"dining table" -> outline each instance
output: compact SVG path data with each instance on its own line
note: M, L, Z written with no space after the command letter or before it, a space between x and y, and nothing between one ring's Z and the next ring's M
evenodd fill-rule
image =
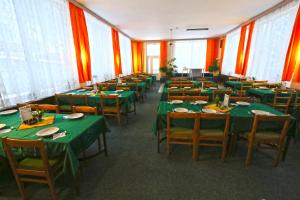
M205 88L198 87L192 88L171 88L165 85L165 87L163 88L161 96L160 101L167 101L168 99L168 90L179 90L177 91L184 90L201 90L201 93L198 95L207 96L208 96L210 101L214 100L213 99L213 96L214 90L225 90L228 88L221 87L217 88L213 87ZM237 95L234 93L232 93L232 95Z
M62 157L64 158L64 172L69 172L75 177L79 167L79 155L94 143L101 134L104 134L109 131L109 128L104 117L103 116L85 115L79 119L65 119L65 114L45 113L43 117L54 116L54 123L43 126L32 126L25 129L21 129L21 121L19 112L8 115L0 115L0 123L6 125L4 129L12 129L8 132L4 133L0 133L0 157L6 157L1 140L4 137L12 139L27 140L36 140L41 139L46 144L48 156L49 158ZM55 139L52 136L48 137L42 137L37 135L37 132L48 127L55 127L59 128L59 132L64 132L65 130L66 136ZM36 156L36 151L27 151L21 148L20 149L16 149L14 153L18 156Z
M135 91L120 91L122 92L114 91L103 91L101 92L105 95L118 94L119 96L120 102L122 107L126 113L130 112L136 105L135 104L137 100L137 96ZM75 90L66 92L65 94L80 95L88 95L88 105L90 106L99 107L100 105L100 101L101 97L100 93L93 93L92 91L79 89L80 90ZM68 103L67 99L63 99L58 102L59 105L65 105Z
M274 97L276 92L275 93L274 89L268 88L249 88L247 91L248 95L258 97L261 101L263 103L270 103L274 101ZM299 91L292 93L292 100L296 95L300 95L300 91ZM284 96L290 94L289 92L281 92L281 94L279 95Z
M250 103L250 105L244 106L233 103L229 105L228 113L230 113L230 134L236 136L241 133L251 131L254 115L253 110L259 110L264 111L272 115L276 115L278 116L285 115L284 113L276 109L265 104L259 103ZM191 112L201 113L206 106L214 104L209 102L206 104L197 104L194 102L190 102L174 103L167 101L160 101L160 102L157 108L157 115L153 127L153 131L155 135L166 130L167 122L167 112L175 112L175 108L184 108ZM220 121L202 121L200 127L205 129L216 128L220 128L224 122ZM278 123L262 123L259 128L261 130L281 130L282 125ZM286 144L286 150L287 150L290 139L294 136L295 132L295 118L291 116L291 122L289 128L288 134L288 138ZM193 128L193 120L186 119L178 125L187 128Z
M240 90L242 85L248 85L252 84L248 82L234 81L227 81L223 84L227 87L230 87L234 90Z

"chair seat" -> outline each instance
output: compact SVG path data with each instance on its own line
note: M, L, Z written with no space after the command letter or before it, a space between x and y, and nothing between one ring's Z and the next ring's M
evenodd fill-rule
M28 169L43 170L43 161L41 159L33 158L27 158L23 159L23 160L19 162L19 167L23 169ZM49 159L49 164L52 169L55 165L57 165L61 160L59 159Z
M278 140L280 137L280 133L276 132L268 131L260 131L262 132L257 132L255 136L255 140L257 141L262 140ZM250 132L248 132L242 135L246 138L247 138L248 134L250 134Z
M102 108L104 112L118 112L118 111L117 107L113 106L105 106Z
M188 134L192 135L193 133L193 129L191 129L180 127L173 127L175 128L171 128L170 131L171 134L179 134L190 135Z
M208 137L222 137L224 135L224 131L223 131L219 129L201 129L199 134L200 138L201 136Z
M59 105L59 109L63 111L71 111L72 109L71 105Z

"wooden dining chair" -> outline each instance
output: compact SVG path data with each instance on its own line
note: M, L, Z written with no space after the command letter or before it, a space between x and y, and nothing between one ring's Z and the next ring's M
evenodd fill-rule
M280 89L276 88L275 90L274 88L275 96L274 94L274 99L272 103L269 103L269 105L279 110L281 110L286 113L288 113L288 110L291 103L293 93L296 91L292 89Z
M59 107L58 105L46 104L37 104L37 108L40 110L44 110L42 111L47 112L51 111L57 113L59 113Z
M73 102L71 96L73 95L69 94L55 94L55 101L57 106L58 104L60 114L62 112L71 112L72 106L73 106Z
M29 103L19 103L17 104L17 108L18 108L26 106L30 106L31 110L37 110L38 109L37 104Z
M201 94L201 89L195 89L191 90L184 90L183 93L184 95L189 96L196 96Z
M239 81L239 78L237 77L228 77L228 81Z
M121 106L119 97L116 95L101 95L100 98L100 104L103 117L104 116L112 116L117 117L118 123L120 126L121 124Z
M97 140L98 144L98 152L96 154L89 156L86 155L86 151L84 149L83 152L83 160L89 159L98 155L103 152L104 152L105 156L109 155L108 154L107 151L106 134L107 133L103 132L101 134L102 135L102 139L104 147L103 151L101 145L101 139L99 134L99 136ZM72 108L72 112L75 113L79 113L98 115L98 111L97 107L83 106L73 106Z
M197 78L196 79L196 80L201 81L207 81L207 78L205 77L199 77Z
M94 88L93 87L85 86L81 88L85 90L92 91Z
M48 185L51 193L52 200L56 200L57 196L55 191L55 187L54 180L60 176L63 172L63 157L59 158L49 159L47 153L46 148L42 140L18 140L14 139L2 138L4 149L6 153L13 173L20 193L22 197L22 199L26 199L27 196L24 187L24 183L27 182L39 183ZM13 152L14 148L30 149L34 149L39 152L40 158L32 157L26 157L20 160L16 158Z
M173 96L184 96L184 90L178 89L168 89L167 91L168 101L170 97Z
M240 90L238 92L238 96L246 96L247 94L247 90L251 88L253 88L253 84L247 81L248 82L243 82L240 87Z
M88 95L83 95L85 94L79 95L75 94L77 95L71 95L72 106L88 106Z
M213 93L213 99L214 101L217 96L218 96L222 99L223 99L225 94L230 95L232 92L232 90L214 90Z
M254 83L268 83L268 81L266 80L254 80Z
M121 86L122 85L118 86L117 85L116 90L121 90L128 91L132 90L129 88L131 87Z
M203 87L205 88L214 87L218 87L218 84L212 82L206 81L207 82L203 82Z
M178 78L170 78L171 81L186 81L190 79L186 78L180 78L176 77Z
M251 102L251 97L239 96L230 96L229 99L230 102L235 102L239 101L246 102Z
M171 96L169 99L170 101L175 100L191 101L196 101L198 100L207 101L209 100L209 96Z
M246 166L249 166L252 160L253 150L254 146L259 144L266 144L270 146L275 148L277 150L277 154L275 159L273 163L274 166L277 166L282 157L282 155L284 148L284 143L287 135L290 119L290 115L276 116L256 115L255 114L251 132L247 133L241 135L241 137L247 140L248 147L246 160L245 163ZM259 130L259 125L262 125L262 123L271 123L282 124L282 128L279 132L273 131Z
M199 121L198 114L194 113L182 113L171 112L167 113L167 155L169 156L171 152L171 148L173 144L187 145L192 146L192 157L195 161L197 158L197 154L198 150L197 139L199 127ZM182 127L175 124L175 120L178 124L179 121L184 121L188 119L189 120L193 120L193 127L189 128Z
M221 159L224 161L227 153L227 147L229 134L230 120L230 114L217 114L201 113L200 116L200 128L198 138L198 143L196 143L200 146L217 147L221 147L222 149ZM205 120L206 124L208 122L216 123L214 122L218 121L218 123L223 121L222 126L221 124L222 127L212 129L210 128L206 128L202 127L202 125ZM199 156L197 151L197 153L197 159Z

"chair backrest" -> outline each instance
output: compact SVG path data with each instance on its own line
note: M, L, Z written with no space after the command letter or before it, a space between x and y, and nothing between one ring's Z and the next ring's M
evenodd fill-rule
M251 98L249 97L235 96L230 96L229 101L232 102L242 101L243 102L251 102Z
M46 112L51 111L56 111L54 112L59 113L59 107L58 105L46 104L37 104L37 108L40 110L42 110Z
M48 157L44 144L42 140L20 140L5 138L1 139L3 140L4 149L6 153L12 169L15 175L26 175L41 176L45 176L45 172L46 172L50 173L50 169ZM34 149L38 151L43 163L43 166L41 170L35 169L24 169L19 166L16 158L13 152L14 147L15 148L30 149Z
M187 119L192 119L194 120L193 125L193 134L197 135L199 128L199 118L197 113L184 113L172 112L168 112L167 115L167 135L171 133L171 128L176 127L178 127L171 122L174 120L178 120L183 121ZM178 132L179 134L181 133L179 132Z
M219 86L215 83L206 81L204 82L203 83L203 87L207 88L210 87L215 87Z
M214 90L213 93L213 99L214 101L217 95L220 96L221 99L223 99L225 94L229 95L233 92L230 90Z
M209 96L171 96L170 95L169 100L176 100L191 101L195 101L200 100L207 101L209 100Z
M88 104L88 95L72 95L70 96L72 100L72 106L75 105L83 105L87 106Z
M258 127L259 123L266 122L279 124L277 123L283 123L282 130L281 128L280 135L280 140L283 140L287 134L288 129L290 120L290 115L274 116L260 115L256 115L255 114L254 119L251 132L249 137L253 140L258 132Z
M89 90L89 91L93 90L93 87L92 87L84 86L86 87L82 87L82 89Z
M174 83L170 83L169 86L170 87L194 87L194 84L190 83L190 84Z
M38 109L37 104L23 103L19 103L17 104L17 108L18 108L26 106L30 106L31 110L35 110Z
M72 112L75 113L79 113L77 112L83 113L87 113L97 115L97 107L83 106L72 106Z
M198 77L196 80L202 81L206 81L208 79L204 77Z
M183 81L188 80L188 78L170 78L171 81Z
M257 82L253 83L252 87L253 85L253 88L264 87L268 87L268 83L255 83Z
M201 129L202 129L201 125L201 121L205 120L210 121L223 121L225 122L224 129L223 128L224 132L224 136L227 136L229 132L230 124L230 114L228 113L224 114L208 113L201 113L200 116L200 135L201 133Z
M71 96L73 95L69 94L55 94L55 100L57 105L73 105L72 99Z
M277 89L274 89L275 94L274 99L274 104L279 104L277 103L283 104L287 106L289 106L291 102L293 93L296 91L292 89L281 89L275 88Z
M122 86L118 86L117 85L116 90L120 90L129 91L131 90L130 87Z
M184 95L189 95L196 96L201 94L201 89L195 89L191 90L185 90L183 91Z
M268 83L268 81L266 80L254 80L254 83Z
M174 96L183 96L184 94L184 90L173 89L169 89L167 90L168 98L169 100L169 97Z
M108 103L110 106L113 105L117 108L115 109L119 109L120 108L120 104L119 97L118 95L102 95L101 94L100 99L101 108L104 108Z
M240 79L236 77L228 77L228 80L231 81L238 81Z

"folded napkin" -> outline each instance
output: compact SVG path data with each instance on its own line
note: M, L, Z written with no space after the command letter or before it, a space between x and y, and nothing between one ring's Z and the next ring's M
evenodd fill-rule
M36 124L28 125L24 123L23 123L19 126L18 130L22 130L27 129L38 127L45 126L51 124L55 123L54 122L55 116L46 116L48 117L43 117L41 122L37 122Z
M219 106L218 108L216 104L211 104L204 107L206 109L211 109L215 110L219 112L225 113L231 110L232 108L233 107L229 107L221 109Z

